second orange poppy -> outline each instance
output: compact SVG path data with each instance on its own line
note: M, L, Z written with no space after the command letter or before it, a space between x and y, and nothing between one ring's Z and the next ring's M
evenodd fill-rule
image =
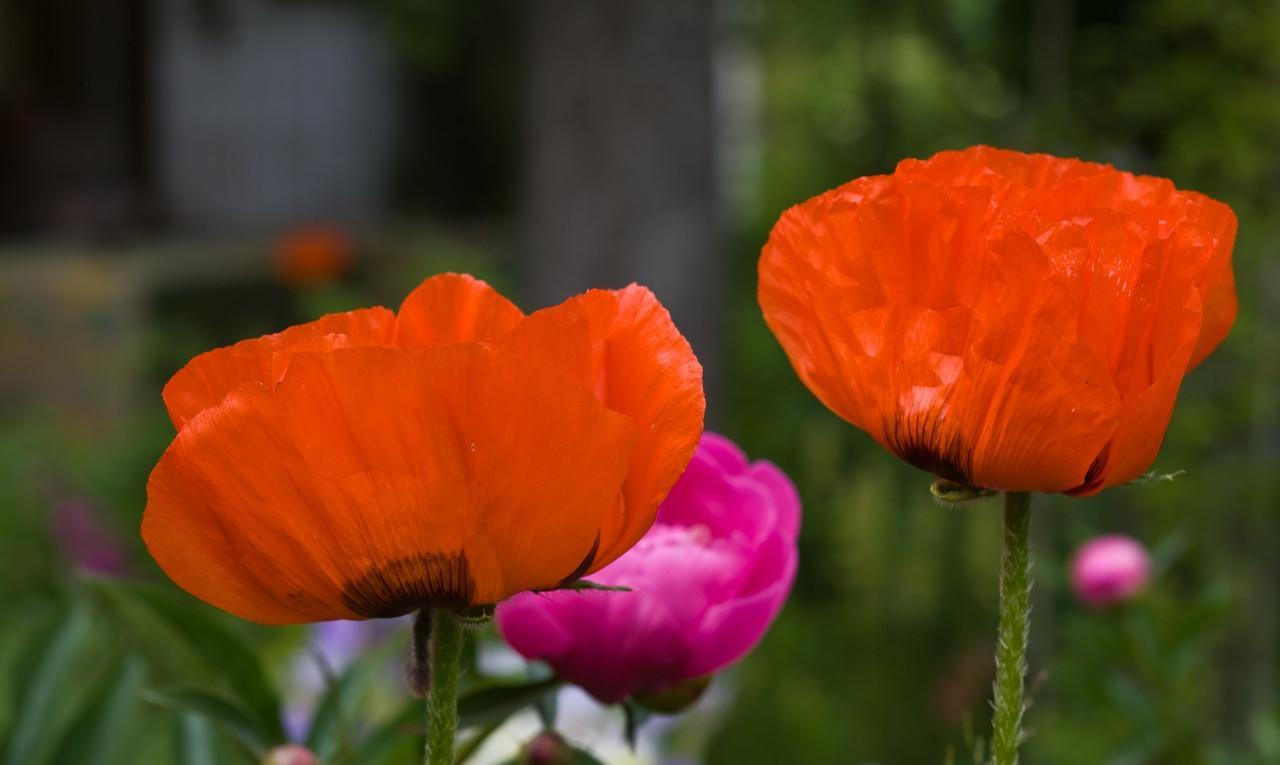
M1197 193L1178 190L1166 179L1132 175L1102 164L979 147L901 163L892 175L863 177L791 208L776 223L760 260L759 300L767 323L782 344L800 378L826 405L903 459L945 478L989 489L1087 494L1134 479L1150 466L1160 446L1183 375L1222 342L1236 315L1231 259L1237 219L1227 206Z

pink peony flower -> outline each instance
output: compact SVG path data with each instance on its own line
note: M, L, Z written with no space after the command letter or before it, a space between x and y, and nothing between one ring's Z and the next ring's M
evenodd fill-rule
M1095 538L1083 545L1074 556L1071 567L1072 586L1080 599L1091 606L1102 607L1129 599L1141 591L1147 583L1150 573L1150 560L1145 548L1137 541L1125 535L1103 535Z
M775 466L766 462L748 463L744 454L728 439L708 432L703 437L692 461L661 506L655 524L634 548L590 578L598 584L631 587L631 592L586 591L519 594L498 606L497 624L507 643L528 659L547 661L561 677L582 687L603 703L616 703L632 695L651 696L711 674L742 658L760 639L781 608L796 576L800 502L792 482Z

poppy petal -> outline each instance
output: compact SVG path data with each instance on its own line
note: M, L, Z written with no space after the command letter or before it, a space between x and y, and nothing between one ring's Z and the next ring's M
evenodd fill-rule
M355 348L297 355L278 386L248 383L183 428L152 474L142 532L152 554L173 580L196 596L246 618L271 623L395 615L426 605L470 605L495 602L520 590L554 587L577 567L593 547L606 509L615 501L632 457L635 428L625 417L605 409L589 392L490 346L461 344L427 349Z
M405 298L397 315L394 336L395 344L405 347L420 347L495 338L505 334L518 324L524 316L521 310L485 282L466 274L446 273L428 278Z
M1199 280L1203 313L1203 325L1189 364L1191 368L1197 366L1224 340L1235 321L1238 311L1236 290L1231 258L1237 232L1238 222L1235 213L1226 205L1200 195L1194 195L1200 203L1194 222L1214 240L1213 251Z
M592 389L606 408L628 416L636 425L638 438L631 468L623 488L622 500L606 518L601 533L601 545L588 571L598 570L630 548L652 524L658 506L691 459L702 431L705 406L701 368L688 343L651 291L636 284L620 290L593 290L533 314L499 342L532 363L557 370L567 379Z
M786 212L775 228L760 260L759 298L767 323L783 344L799 376L826 405L909 462L944 477L986 487L1062 491L1078 485L1114 431L1120 400L1104 363L1068 334L1076 319L1076 300L1037 244L1008 219L993 216L989 189L950 189L874 176L856 181Z
M388 343L395 316L386 308L377 307L327 315L311 322L291 327L281 332L239 342L233 345L208 351L195 357L172 377L163 389L162 396L174 426L181 429L202 411L216 405L233 390L250 381L273 384L280 379L296 346L308 342L308 349L315 350L317 341L336 347L351 345L378 345ZM317 340L332 336L329 341Z
M1202 334L1202 310L1200 294L1194 286L1205 261L1214 256L1215 238L1190 225L1151 245L1132 280L1131 305L1115 334L1123 338L1114 374L1123 399L1118 428L1102 464L1092 471L1092 479L1070 493L1084 495L1131 480L1142 474L1155 459L1163 439L1181 383Z
M1050 264L1038 245L1017 228L1010 225L1003 234L991 233L990 251L979 291L973 299L971 338L964 351L958 374L943 409L932 416L943 419L940 432L948 432L947 416L955 417L954 432L971 449L969 482L983 487L1060 492L1081 484L1115 431L1121 401L1106 364L1073 336L1078 304L1070 285L1053 275Z

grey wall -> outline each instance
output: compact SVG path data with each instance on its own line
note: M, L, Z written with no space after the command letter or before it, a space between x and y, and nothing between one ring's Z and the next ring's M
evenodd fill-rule
M218 24L203 22L195 1L164 0L156 4L155 108L159 143L158 178L177 223L194 228L251 228L318 219L349 221L371 217L382 209L386 192L394 115L392 65L377 26L356 4L283 3L264 0L224 0Z

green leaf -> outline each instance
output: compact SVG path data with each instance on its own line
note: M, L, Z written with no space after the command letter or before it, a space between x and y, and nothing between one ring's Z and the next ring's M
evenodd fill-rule
M586 750L574 747L570 747L570 751L572 758L573 765L605 765L602 761Z
M317 755L318 759L323 762L331 760L339 749L345 745L344 714L357 684L358 665L349 669L339 677L335 677L325 667L326 690L316 707L304 745Z
M34 765L44 761L53 745L53 727L58 717L58 708L62 697L73 680L76 657L90 634L90 623L87 612L78 606L61 622L36 660L30 682L19 691L20 704L16 712L4 762L8 765Z
M650 716L649 710L628 699L622 705L624 713L624 737L630 749L634 752L637 746L637 739L639 728Z
M151 703L184 713L184 717L195 715L217 724L244 746L255 758L262 759L269 747L280 740L265 737L247 710L235 702L220 695L203 689L193 688L153 689L142 691L142 697Z
M504 720L517 711L534 704L544 696L558 688L562 682L559 678L552 677L546 679L520 684L493 684L477 687L461 695L459 699L459 722L462 727L482 725Z
M461 741L457 748L455 756L455 765L462 765L476 753L490 736L506 721L498 720L478 729L473 733Z
M558 709L558 696L554 693L547 693L538 699L535 703L535 709L542 724L545 730L554 730Z
M114 755L121 751L122 743L130 730L137 707L138 691L143 675L142 661L137 657L131 656L121 660L91 696L79 720L67 737L55 760L56 765L106 765L116 761Z
M425 747L423 724L426 715L425 702L419 698L406 703L394 716L361 740L357 748L358 757L352 761L363 765L382 762L403 746L405 741L415 741L414 751L419 752Z
M216 744L211 725L207 719L195 713L184 713L179 716L177 740L179 765L218 765Z
M117 614L129 623L135 636L151 645L176 639L186 644L211 670L211 675L224 678L229 690L233 690L252 718L256 728L271 742L283 742L286 737L282 725L279 699L252 644L222 620L217 613L198 603L167 589L147 583L99 579L91 583ZM170 647L161 646L158 650L163 651Z

